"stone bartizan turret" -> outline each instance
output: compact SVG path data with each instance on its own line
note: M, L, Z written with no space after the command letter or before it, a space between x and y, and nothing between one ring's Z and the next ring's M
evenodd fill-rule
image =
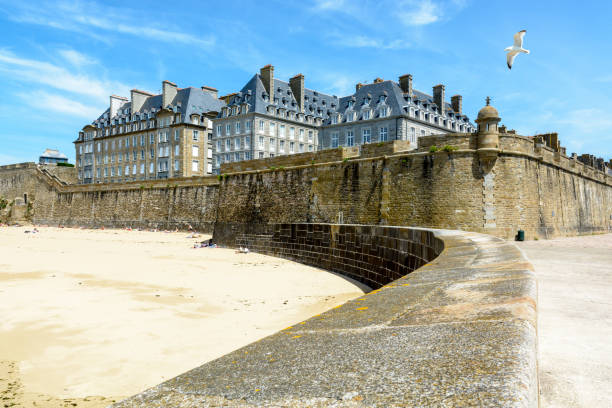
M486 102L486 106L479 111L476 121L478 125L478 153L482 163L486 165L492 164L495 160L499 152L499 133L498 124L501 119L497 110L492 106L490 106L490 98L487 97Z

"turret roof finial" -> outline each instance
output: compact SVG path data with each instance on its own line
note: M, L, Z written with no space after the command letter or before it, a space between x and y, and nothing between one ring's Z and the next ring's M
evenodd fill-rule
M490 104L491 99L488 95L486 98L486 106L489 106Z

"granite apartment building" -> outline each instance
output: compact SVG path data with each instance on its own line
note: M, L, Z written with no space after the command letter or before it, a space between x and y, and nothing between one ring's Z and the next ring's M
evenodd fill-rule
M216 117L224 104L217 96L217 90L209 87L193 88L178 88L176 84L163 80L161 94L155 95L135 89L131 91L131 99L111 95L109 108L90 124L84 127L75 141L76 161L79 183L102 183L198 176L212 174L212 119Z

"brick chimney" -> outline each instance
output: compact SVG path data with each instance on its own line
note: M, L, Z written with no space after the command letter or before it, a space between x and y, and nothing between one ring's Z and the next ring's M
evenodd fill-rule
M453 111L459 114L462 114L462 96L460 95L455 95L451 97L451 103Z
M438 106L440 115L444 115L445 113L445 107L444 103L445 95L445 89L444 85L440 84L439 84L433 87L433 95L434 103Z
M110 95L110 118L114 117L123 104L125 104L128 100L127 98L119 96L114 95Z
M356 92L364 86L365 85L361 83L357 83L355 89Z
M373 83L376 83L374 84L380 83L384 81L382 78L378 77L374 79Z
M299 109L302 113L304 110L304 75L300 73L293 77L289 79L289 84L292 92L298 104Z
M162 83L162 108L164 108L172 103L177 93L177 85L169 81L165 80Z
M141 109L147 98L147 97L152 96L152 94L139 90L135 89L131 89L131 112L134 113L138 112Z
M270 98L270 101L273 101L274 95L273 93L274 89L274 67L269 64L260 69L260 74L264 87Z
M202 86L201 88L203 92L211 94L214 98L218 98L218 90L215 88L207 86Z
M401 90L402 88L403 93L407 94L412 97L412 75L410 74L406 74L399 77L399 83Z

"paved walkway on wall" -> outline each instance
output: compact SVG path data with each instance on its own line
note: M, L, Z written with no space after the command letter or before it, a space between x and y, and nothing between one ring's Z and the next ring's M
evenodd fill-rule
M539 318L538 323L539 345L539 364L542 407L612 407L612 290L612 234L519 243L536 270L539 288Z

